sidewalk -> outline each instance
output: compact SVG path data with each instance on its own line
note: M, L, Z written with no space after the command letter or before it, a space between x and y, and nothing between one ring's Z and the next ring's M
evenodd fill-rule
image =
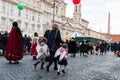
M79 54L77 54L77 56L75 58L69 57L68 62L67 70L66 74L61 74L59 77L56 72L56 71L53 70L53 66L50 67L50 72L48 73L44 70L40 70L40 65L38 65L36 70L35 71L33 66L34 60L33 62L32 57L29 55L25 55L23 59L20 62L20 64L9 64L7 60L3 57L1 55L0 60L0 80L120 80L120 59L113 55L113 53L109 53L102 56L103 55L90 55L87 57L79 56Z

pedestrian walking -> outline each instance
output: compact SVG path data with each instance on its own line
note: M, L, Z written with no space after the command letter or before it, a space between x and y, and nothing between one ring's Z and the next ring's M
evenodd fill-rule
M8 31L5 31L4 35L3 33L2 36L2 42L3 54L5 54L7 45L9 35Z
M13 26L10 32L8 40L7 47L5 55L5 58L10 62L8 63L12 63L13 60L15 63L20 63L18 61L22 59L23 57L23 39L19 26L18 28L18 23L17 22L13 22Z
M25 54L28 48L28 38L26 34L25 34L23 38L24 44L24 52Z
M32 40L30 36L28 36L28 49L27 49L30 54L31 44Z
M38 40L38 33L35 32L34 35L34 37L32 41L32 45L31 48L30 53L33 58L33 60L34 60L38 59L36 58L37 54L36 48Z
M103 55L105 51L105 42L103 40L102 43L100 45L100 55Z
M85 45L84 41L82 41L80 47L80 57L81 55L85 56Z
M45 62L46 56L50 55L49 54L48 47L46 43L47 43L47 39L44 37L40 37L38 41L38 43L36 47L37 54L38 52L36 59L37 57L37 62L34 63L34 66L35 70L37 66L41 61L41 67L39 68L44 69L44 67L43 67Z
M68 63L67 64L68 54L68 45L66 44L64 44L58 49L57 50L54 57L57 58L58 58L58 66L57 75L60 75L60 71L62 71L62 73L65 73L65 70Z
M101 43L97 42L95 50L96 50L96 54L97 56L100 52L100 44Z
M76 39L72 37L69 43L70 49L70 53L72 53L71 57L75 57L76 55L77 45L75 40Z
M46 67L46 71L49 72L49 69L53 62L54 62L54 70L57 70L57 59L55 58L54 57L56 51L60 46L61 42L62 44L63 42L61 38L60 31L58 28L58 25L57 24L53 24L52 29L49 33L48 36L48 45L50 52L50 60L47 66Z

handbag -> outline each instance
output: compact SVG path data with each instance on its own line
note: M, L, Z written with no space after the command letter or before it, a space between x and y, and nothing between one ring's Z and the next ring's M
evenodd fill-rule
M55 52L60 46L55 43L54 43L52 47L52 51Z
M60 46L59 45L55 43L55 41L57 37L58 30L57 29L54 40L54 44L53 44L51 49L54 53Z

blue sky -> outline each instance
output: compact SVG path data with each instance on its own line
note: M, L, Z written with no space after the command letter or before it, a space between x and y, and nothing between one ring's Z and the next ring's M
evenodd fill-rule
M109 31L113 34L120 34L120 17L119 13L120 15L120 9L119 11L120 5L120 0L81 0L82 7L81 10L82 18L88 21L89 23L89 28L94 29L92 30L99 31L99 33L101 28L101 32L107 32L108 20L108 14L110 11L111 15L111 31ZM66 16L68 17L72 17L73 15L73 6L74 8L72 1L73 0L66 0L64 1L68 4L67 7L67 12Z

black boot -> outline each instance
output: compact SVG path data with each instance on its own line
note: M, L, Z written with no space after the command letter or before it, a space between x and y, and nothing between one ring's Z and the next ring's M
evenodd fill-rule
M33 60L37 60L36 56L33 56Z
M39 68L44 69L43 64L44 66L44 62L42 62L41 65L41 67Z
M49 72L49 66L46 66L46 71Z
M60 75L60 72L58 70L57 75Z
M55 65L54 70L58 70L58 69Z
M41 62L39 61L37 61L34 65L34 69L36 69L37 65Z
M61 70L63 71L61 72L65 74L65 70Z

